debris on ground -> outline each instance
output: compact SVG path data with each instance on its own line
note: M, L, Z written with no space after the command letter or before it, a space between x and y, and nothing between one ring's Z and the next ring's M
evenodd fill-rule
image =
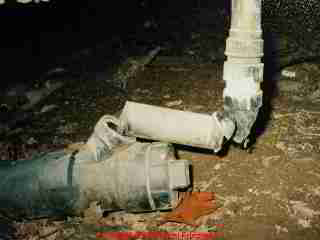
M254 149L249 153L231 144L228 149L228 154L214 155L210 152L193 149L177 148L179 158L192 160L194 187L199 185L200 191L213 191L217 199L224 201L223 213L204 216L198 220L208 217L199 228L179 223L167 223L157 227L147 224L161 217L154 213L132 214L120 212L108 213L96 223L84 224L81 218L68 218L57 222L45 220L21 221L15 224L15 229L19 234L14 239L74 239L96 239L99 232L112 231L195 231L203 226L204 231L211 231L206 225L214 224L219 221L224 223L225 239L253 240L258 239L270 239L297 240L302 238L310 240L319 239L320 165L319 102L320 96L319 31L316 17L309 18L313 14L320 11L310 11L300 5L306 2L297 0L293 4L285 3L280 5L278 1L264 1L263 27L266 50L265 54L264 105L260 112L256 127L252 134ZM113 114L121 109L126 99L163 106L170 101L181 100L182 104L173 104L172 108L211 114L222 105L222 90L223 52L227 30L230 24L230 15L227 10L222 18L216 14L219 8L203 6L193 10L190 14L175 12L168 20L165 10L157 20L157 30L147 34L130 36L136 42L142 42L152 49L152 46L166 46L153 61L146 65L144 71L137 71L128 82L128 94L124 93L106 81L94 81L89 77L81 81L77 79L66 79L66 85L43 101L46 106L54 105L58 107L42 114L32 115L32 123L20 125L14 130L10 131L10 137L3 137L0 143L1 159L28 158L35 152L50 151L64 147L61 145L84 140L92 133L90 127L104 114ZM109 61L111 55L109 49L116 45L107 40L102 43L76 52L71 59L67 56L64 60L77 70L78 64L96 66ZM306 11L310 13L308 19L317 23L309 28L305 27L311 21L301 21L306 15L291 14L294 7L299 12ZM57 225L59 230L58 234L52 234L52 238L45 234L54 232ZM1 105L1 112L8 112L10 107ZM31 137L38 141L30 145L26 144ZM71 131L61 131L64 126L71 126ZM116 40L123 46L126 40ZM278 75L271 69L275 65ZM53 225L46 231L40 229ZM19 99L19 105L26 99ZM18 155L24 152L26 157ZM96 226L100 223L107 226ZM209 3L215 5L214 0ZM118 62L115 69L119 68Z
M188 224L193 226L197 226L195 221L202 216L208 215L216 211L217 207L215 203L215 198L213 192L185 192L182 197L182 199L178 206L174 210L163 217L159 224L163 224L167 222L175 222Z

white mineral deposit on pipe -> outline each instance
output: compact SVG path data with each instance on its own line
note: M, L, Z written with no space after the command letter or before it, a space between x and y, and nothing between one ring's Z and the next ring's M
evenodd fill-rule
M177 143L187 145L209 149L212 149L216 152L220 150L225 137L229 139L234 131L234 124L231 120L221 117L216 112L212 115L203 114L183 111L143 104L128 101L125 106L119 120L125 125L125 131L128 136L132 136L161 141Z

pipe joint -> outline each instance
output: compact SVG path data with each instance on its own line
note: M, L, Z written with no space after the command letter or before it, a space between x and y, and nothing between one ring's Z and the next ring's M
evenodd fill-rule
M124 136L118 133L115 129L120 126L120 121L116 117L109 115L105 115L99 120L94 129L93 133L90 137L87 142L88 147L94 155L94 160L98 161L109 158L112 154L114 148L121 145L126 144L135 143L136 139L131 137L131 138Z

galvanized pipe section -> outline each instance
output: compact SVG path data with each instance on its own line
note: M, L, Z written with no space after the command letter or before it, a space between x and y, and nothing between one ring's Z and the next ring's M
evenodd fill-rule
M261 25L261 0L232 0L232 15L230 33L226 43L226 49L227 61L224 63L223 78L226 84L223 95L224 97L224 110L229 117L235 121L237 129L233 140L239 143L243 142L248 136L257 116L259 109L262 105L262 91L259 84L263 81L263 63L260 62L263 55L263 45Z
M119 131L128 136L132 136L155 140L182 144L214 150L216 152L220 151L224 138L230 139L234 132L235 127L233 122L224 115L217 112L211 115L202 114L177 110L132 102L128 101L125 106L120 117L120 122L122 126Z

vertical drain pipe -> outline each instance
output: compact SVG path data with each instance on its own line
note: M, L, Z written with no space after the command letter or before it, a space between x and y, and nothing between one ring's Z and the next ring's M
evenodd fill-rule
M256 120L259 109L262 105L262 91L259 84L263 81L263 63L260 61L263 56L263 44L261 24L261 0L232 0L232 12L230 32L226 42L226 53L227 59L224 64L223 76L226 86L223 93L224 101L224 111L236 124L236 131L233 140L238 143L244 143L244 147L248 143L247 138L253 125Z
M224 103L224 112L213 112L212 116L152 106L128 101L125 106L120 117L122 129L118 129L123 135L139 137L162 141L171 142L204 148L213 149L216 153L220 150L225 138L228 140L232 137L235 142L242 143L246 147L251 129L256 120L259 110L262 105L262 99L263 95L260 85L263 80L263 69L264 65L261 61L263 54L263 44L261 24L261 0L232 0L232 19L229 36L226 42L226 50L227 60L224 64L223 76L226 86L223 93Z

